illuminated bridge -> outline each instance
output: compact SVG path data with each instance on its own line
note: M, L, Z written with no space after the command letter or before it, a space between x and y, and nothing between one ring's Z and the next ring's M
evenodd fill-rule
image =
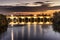
M9 15L11 16L7 16L8 22L10 24L52 24L52 17L49 15L45 16L37 15L39 16L33 15L35 16L31 15L21 15L17 16L13 15Z

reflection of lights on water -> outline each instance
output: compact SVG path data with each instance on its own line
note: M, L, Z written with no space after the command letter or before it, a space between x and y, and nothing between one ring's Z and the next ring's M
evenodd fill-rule
M42 35L42 25L39 26L39 27L41 35Z
M11 31L11 40L14 40L13 33L13 28Z
M28 31L28 38L30 38L30 28L31 24L30 26L31 22L29 22L27 23L28 27L27 25ZM34 23L34 37L36 37L36 29L37 25L36 27L37 23L35 21ZM13 33L13 29L12 27L11 33L11 37L12 39L10 40L15 40L13 39L14 37ZM24 38L24 25L22 28L22 38ZM42 35L42 26L40 25L39 27L41 35ZM43 23L44 22L40 23L43 24ZM48 23L48 22L47 21L47 23ZM13 28L13 25L12 26Z
M12 27L11 34L11 40L14 40L13 33L13 27L14 23L13 22L10 22L12 23L10 23ZM12 21L13 21L14 18L12 14L10 18L12 19Z
M24 25L22 28L22 40L24 37Z
M36 23L34 23L34 37L36 37Z
M36 26L37 22L32 22L34 23L28 22L29 23L22 22L20 23L19 24L28 24L28 38L30 38L30 24L34 24L34 37L36 37ZM18 23L19 22L14 23L13 20L14 18L12 14L10 18L12 19L12 22L10 23L12 27L14 26L12 25L18 24ZM13 35L14 37L13 33L13 29L11 31L11 35L12 39L10 40L14 40L13 37L14 39ZM24 27L22 27L22 39L24 36ZM40 28L40 32L42 35L42 29L40 25L39 30ZM37 24L44 24L44 22L40 22ZM50 24L50 22L46 22L45 24ZM36 15L32 18L37 18ZM38 18L43 18L43 16L42 16ZM23 19L26 17L21 17ZM30 18L32 17L28 17L26 18ZM47 17L45 18L49 18L51 17ZM18 19L17 16L16 18Z
M30 38L30 24L28 24L28 38Z

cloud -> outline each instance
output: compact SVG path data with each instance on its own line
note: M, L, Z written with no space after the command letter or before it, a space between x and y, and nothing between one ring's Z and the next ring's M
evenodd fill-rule
M51 5L55 3L48 1L44 1L46 2L36 2L28 3L24 3L22 7L18 2L17 6L15 3L16 6L15 6L8 7L8 5L6 9L6 7L2 7L9 11L14 12L30 12L43 11L52 10L56 10L60 9L60 6L53 6ZM52 6L52 7L51 8L51 6Z
M52 7L52 3L53 4L55 3L48 1L44 1L46 2L37 2L29 3L25 3L25 6L32 7L41 6L48 7Z
M13 3L7 4L0 4L0 6L26 6L31 7L42 6L48 6L52 3L42 2L34 2L28 3L30 2L26 3L15 3L11 4Z
M44 4L44 2L35 2L33 3L40 4Z
M0 6L25 6L32 7L41 6L45 6L43 7L47 6L45 7L49 6L47 7L59 6L60 4L60 3L57 3L57 4L51 1L45 1L41 2L43 1L38 2L40 1L37 1L33 2L28 2L20 3L22 2L18 3L20 2L16 3L18 2L12 3L10 3L0 4Z
M32 2L34 3L25 3L25 6L32 7L40 6L43 5L38 3Z

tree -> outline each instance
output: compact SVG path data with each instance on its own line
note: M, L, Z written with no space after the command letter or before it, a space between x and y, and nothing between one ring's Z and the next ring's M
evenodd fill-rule
M53 15L53 23L56 24L60 24L60 12L55 12Z
M5 15L0 14L0 33L6 30L7 30L8 24L8 22Z

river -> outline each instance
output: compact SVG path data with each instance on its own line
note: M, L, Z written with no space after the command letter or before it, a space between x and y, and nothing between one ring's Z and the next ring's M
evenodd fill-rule
M8 31L3 32L5 33L0 34L0 40L60 40L60 33L56 31L55 32L52 25L48 25L42 24L44 25L36 24L27 24L23 26L9 26L7 30Z

